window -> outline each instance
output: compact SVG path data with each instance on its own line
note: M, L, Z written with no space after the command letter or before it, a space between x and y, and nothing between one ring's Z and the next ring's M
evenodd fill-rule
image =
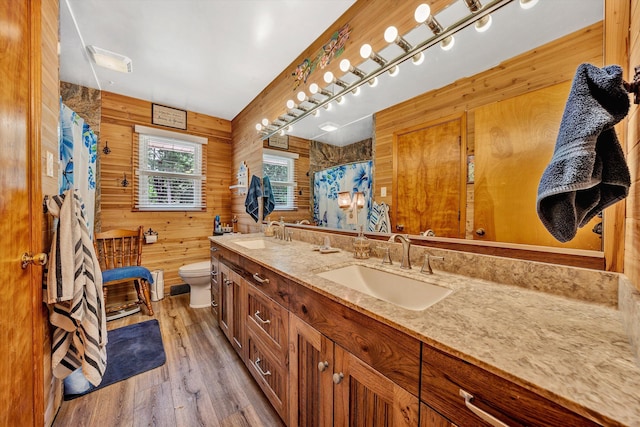
M207 139L195 136L140 126L135 127L138 134L138 155L136 159L136 193L135 208L141 210L202 210L206 208L204 187L206 182L205 168L203 160L206 156L206 147Z
M263 160L263 176L269 177L275 201L275 210L292 210L296 208L295 197L296 178L295 171L295 160L299 155L286 152L264 149Z

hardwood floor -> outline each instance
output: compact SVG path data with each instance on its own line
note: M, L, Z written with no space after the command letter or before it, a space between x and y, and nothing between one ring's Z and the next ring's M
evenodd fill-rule
M74 400L64 402L54 422L53 426L219 426L228 427L245 426L268 427L284 425L220 330L209 308L193 309L189 307L189 294L165 297L162 301L153 303L155 314L154 318L159 319L167 361L164 365ZM152 319L145 314L139 313L107 323L109 330L130 324Z

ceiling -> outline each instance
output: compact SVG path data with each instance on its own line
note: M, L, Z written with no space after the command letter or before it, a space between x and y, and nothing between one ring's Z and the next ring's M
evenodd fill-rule
M231 120L353 4L356 0L60 0L60 80L200 113ZM133 73L122 73L97 66L89 60L86 45L93 45L132 58Z
M60 80L231 120L356 1L352 0L60 0L61 31ZM456 45L447 53L435 46L427 50L425 62L419 66L403 63L398 77L380 76L380 84L375 89L364 85L358 98L347 96L345 105L333 106L331 111L322 110L318 118L308 117L294 126L293 135L337 145L344 145L371 137L373 113L425 92L488 69L511 57L601 20L603 15L603 0L542 0L531 10L522 10L517 0L493 13L493 26L485 33L476 33L471 26L456 34ZM126 74L95 66L86 53L85 45L93 45L131 57L134 72ZM436 17L445 28L469 13L459 0ZM432 36L426 26L420 25L404 36L414 46ZM388 60L398 57L403 51L395 45L390 45L379 53ZM318 126L328 121L338 124L342 130L330 133L320 131ZM368 59L357 66L368 74L378 66ZM349 74L339 77L349 83L354 82L355 76Z

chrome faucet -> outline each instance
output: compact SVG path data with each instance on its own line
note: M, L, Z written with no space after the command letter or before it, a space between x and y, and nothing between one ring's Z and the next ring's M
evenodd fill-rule
M283 222L281 220L280 222L273 220L275 221L271 221L268 223L268 227L273 227L274 225L278 226L278 228L274 233L274 237L277 239L283 240L284 239L285 231L285 227Z
M424 261L423 265L421 269L421 272L427 274L433 274L433 271L431 265L431 260L436 259L440 260L444 260L444 257L440 256L434 256L427 252L425 255Z
M392 234L390 238L389 237L389 242L396 242L399 238L402 245L402 250L403 248L401 263L400 268L405 269L411 269L410 256L410 252L411 242L407 234L403 235L399 234Z

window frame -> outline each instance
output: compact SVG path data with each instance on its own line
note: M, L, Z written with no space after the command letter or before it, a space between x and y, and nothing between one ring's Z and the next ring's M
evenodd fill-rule
M264 164L267 163L267 159L271 158L279 162L285 161L288 165L288 181L279 181L269 177L272 188L275 187L287 187L287 205L275 203L274 211L293 211L297 209L297 201L295 191L297 187L296 165L296 161L299 157L299 154L282 151L268 149L264 148L263 151L263 165L262 169L263 177L267 176L264 171Z
M206 163L208 139L190 134L168 131L160 129L136 125L134 130L135 134L134 161L134 196L133 211L206 211ZM193 173L170 172L147 169L145 160L148 153L148 144L147 139L155 139L159 141L186 147L193 149L195 166ZM145 176L152 177L152 176L169 177L180 179L193 180L194 184L194 193L191 203L182 204L150 203L148 199L148 193L143 192L147 187L143 185Z

